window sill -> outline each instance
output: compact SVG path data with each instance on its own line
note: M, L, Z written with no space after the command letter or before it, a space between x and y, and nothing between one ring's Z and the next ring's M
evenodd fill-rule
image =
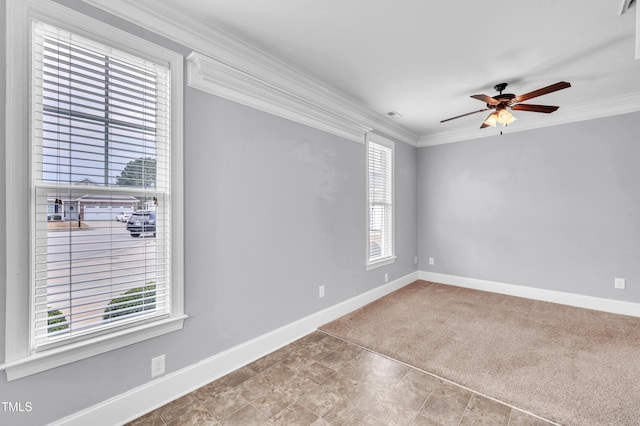
M388 257L372 262L366 264L366 270L370 270L374 269L391 264L395 263L396 256L390 256L392 257Z
M7 381L15 380L103 353L182 329L184 321L188 316L182 315L126 329L119 332L106 335L37 353L30 356L0 365L0 370L5 369Z

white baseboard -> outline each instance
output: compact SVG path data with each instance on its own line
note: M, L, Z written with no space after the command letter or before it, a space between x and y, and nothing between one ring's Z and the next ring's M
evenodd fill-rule
M479 290L538 300L618 314L640 317L640 304L610 299L543 289L471 278L456 276L425 271L419 271L418 276L422 280Z
M89 424L94 426L123 424L190 392L272 352L310 333L325 324L359 308L417 280L418 271L412 273L318 312L222 352L199 362L150 382L52 423L51 425L82 426Z

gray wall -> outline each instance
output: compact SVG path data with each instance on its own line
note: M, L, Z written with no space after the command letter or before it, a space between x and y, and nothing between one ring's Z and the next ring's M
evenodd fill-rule
M0 380L0 401L32 401L33 411L27 414L0 413L0 424L33 425L51 422L148 382L150 358L166 353L167 373L178 370L241 343L381 285L386 271L391 281L417 270L413 260L417 254L416 149L400 142L396 145L397 185L397 258L396 264L365 272L365 146L188 88L185 92L185 291L187 320L183 330L8 383L2 373ZM172 48L172 44L120 21L107 18L111 22ZM0 316L4 322L5 264L0 262ZM326 284L326 298L318 299L318 287ZM5 177L3 172L0 176L0 194L4 193ZM5 224L3 207L0 212L2 237ZM4 346L4 324L0 345ZM0 158L5 154L2 143ZM4 244L1 255L4 263Z
M640 112L624 115L496 136L480 139L418 149L419 220L420 270L640 303ZM614 277L627 278L627 290L614 290ZM435 257L435 266L428 265L428 257Z
M187 282L216 284L205 297L193 300L208 315L207 326L214 325L219 331L213 350L237 343L369 290L382 283L384 272L392 280L415 270L413 258L417 253L416 191L415 148L397 143L397 262L392 266L364 272L365 246L365 147L258 111L193 90L187 90L186 141L200 141L186 146L186 205L195 217L204 219L211 225L203 229L196 218L191 232L187 234ZM326 284L326 298L317 299L318 287ZM214 303L211 310L204 303Z

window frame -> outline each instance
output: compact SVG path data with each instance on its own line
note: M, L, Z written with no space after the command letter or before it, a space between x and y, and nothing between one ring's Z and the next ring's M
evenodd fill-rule
M55 3L44 0L8 0L6 12L6 54L13 59L7 63L6 84L6 131L5 135L6 173L6 298L5 363L1 366L10 381L181 329L185 318L184 301L183 138L183 59L182 55ZM30 213L34 197L32 185L32 129L31 86L32 20L38 20L150 61L168 65L170 69L171 101L170 166L171 184L170 188L171 210L171 313L168 317L83 340L36 352L30 347L32 268L31 242L34 232Z
M395 202L395 145L393 141L374 133L367 133L365 137L365 149L366 165L365 169L366 175L366 228L365 265L367 270L369 270L394 263L396 258L395 241L395 225L396 221ZM391 253L387 256L372 260L370 256L370 235L371 219L370 211L371 207L370 198L370 170L369 155L372 143L378 145L385 147L391 150L391 227Z

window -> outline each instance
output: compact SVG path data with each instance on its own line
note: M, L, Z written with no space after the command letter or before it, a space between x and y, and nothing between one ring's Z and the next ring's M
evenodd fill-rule
M28 179L20 179L19 165L8 172L31 196L24 199L23 217L8 209L7 220L16 219L16 231L8 232L9 241L29 236L29 259L8 255L7 270L19 271L21 262L27 261L29 273L17 273L7 285L7 298L18 306L7 310L7 344L5 369L10 380L182 328L184 318L182 296L182 56L58 6L35 2L28 16L9 10L30 26L31 36L19 52L30 71L30 82L19 75L17 67L7 73L8 81L30 87L29 114L14 117L29 129L30 150L9 152L7 156L30 171ZM19 126L12 126L7 135L27 135ZM24 322L29 326L12 330L9 325ZM123 219L123 210L139 212ZM22 204L18 196L14 207ZM8 29L8 37L17 35ZM20 301L31 300L26 307Z
M367 235L367 266L375 267L390 263L394 260L394 236L393 203L393 142L374 134L368 134L367 139L367 198L368 202L367 215L368 230Z

